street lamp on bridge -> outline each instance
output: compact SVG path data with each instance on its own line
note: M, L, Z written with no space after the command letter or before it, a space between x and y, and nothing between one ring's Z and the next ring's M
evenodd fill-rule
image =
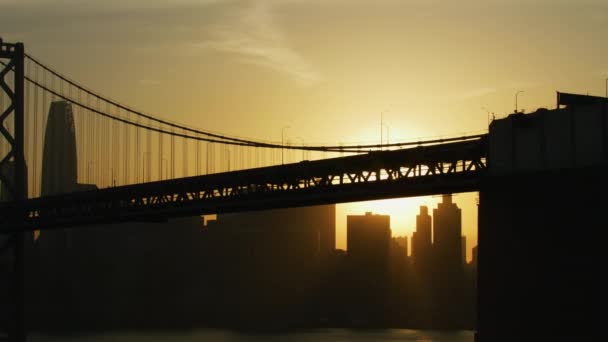
M283 126L281 130L281 144L283 147L284 143L284 130L290 128L290 126ZM283 165L284 163L284 149L282 146L281 151L281 159Z
M384 112L385 112L389 111L385 109L386 110L381 111L380 129L381 132L380 141L381 148L380 148L382 151L382 146L384 141L383 137L384 131L384 127L387 127L387 133L388 131L388 126L384 124L383 117Z
M490 110L486 107L481 107L481 109L486 111L487 115L487 116L488 128L489 126L491 121L490 120ZM492 113L492 121L494 118L494 113Z
M302 137L298 136L293 139L299 139L301 143L302 148L304 145L304 141ZM305 160L305 152L306 152L303 148L302 150L302 160Z
M519 93L523 93L524 91L522 90L520 90L516 92L515 97L515 113L519 112L518 111L518 95Z

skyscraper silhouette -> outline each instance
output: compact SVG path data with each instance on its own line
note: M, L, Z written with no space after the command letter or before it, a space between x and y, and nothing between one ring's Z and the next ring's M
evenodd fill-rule
M382 321L385 314L385 310L388 300L389 269L391 240L390 215L374 215L370 212L366 212L365 215L347 215L347 254L352 273L349 280L352 285L351 299L348 304L351 316L356 321L361 321L367 324L375 325Z
M433 210L433 244L436 266L440 270L454 270L462 268L462 252L461 229L461 209L457 205L453 203L451 194L443 194L443 202L438 204L438 208Z
M467 250L466 240L466 236L461 236L461 255L462 265L465 266L467 265L467 260L466 256Z
M428 212L428 206L420 206L420 212L416 217L416 230L413 234L412 239L412 256L415 263L423 268L427 268L430 260L432 244L432 219Z
M461 217L461 209L452 201L452 194L444 194L442 203L439 203L437 208L433 210L433 273L432 277L433 295L433 323L452 328L458 326L463 322L462 309L466 303L464 299L464 267L462 260Z
M71 104L65 101L56 101L51 103L45 132L41 180L41 196L46 196L75 191L77 188L77 166L76 143L74 120Z

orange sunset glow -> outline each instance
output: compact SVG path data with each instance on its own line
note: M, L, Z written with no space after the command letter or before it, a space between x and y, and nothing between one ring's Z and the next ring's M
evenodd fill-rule
M468 342L539 340L592 340L605 332L599 304L606 294L602 279L608 162L608 0L0 0L0 341L195 341L391 341Z
M241 137L297 144L352 144L408 141L485 132L491 117L501 117L513 111L515 91L524 90L519 99L520 109L530 111L540 107L554 107L554 89L567 88L573 92L602 94L604 77L608 76L607 44L583 44L584 40L602 42L607 22L606 15L594 10L602 1L587 1L590 5L579 10L575 1L544 1L508 6L499 1L469 1L438 4L434 1L209 1L108 1L88 4L65 0L48 4L43 1L0 1L2 13L13 12L14 16L2 18L1 31L5 39L28 41L28 51L75 79L125 103L167 119ZM393 235L411 234L419 204L435 205L432 198L338 205L338 248L344 248L344 215L370 211L391 215ZM476 238L476 218L475 193L455 197L464 213L463 229L472 247ZM307 156L291 151L287 160L295 162ZM574 12L566 26L559 15ZM550 3L549 9L539 5L544 2Z

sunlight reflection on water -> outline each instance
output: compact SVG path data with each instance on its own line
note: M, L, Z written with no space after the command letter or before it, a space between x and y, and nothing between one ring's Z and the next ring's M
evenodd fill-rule
M396 329L380 330L319 329L293 332L275 333L254 333L236 332L224 330L198 330L186 332L133 332L64 336L57 336L38 334L29 334L29 341L38 342L74 341L93 342L107 342L111 341L126 342L149 342L166 341L189 342L200 341L227 342L262 341L284 341L307 342L319 341L336 342L406 341L427 342L471 342L475 339L472 331L463 331L445 332L418 330Z

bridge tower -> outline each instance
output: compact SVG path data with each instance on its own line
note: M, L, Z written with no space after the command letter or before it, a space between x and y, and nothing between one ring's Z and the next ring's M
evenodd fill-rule
M0 140L4 139L8 144L8 153L0 158L0 186L9 194L4 194L5 198L9 198L15 201L25 200L27 196L26 187L26 178L24 148L24 45L20 43L5 43L0 37L0 90L9 97L9 104L4 108L0 108ZM15 232L9 234L7 247L12 253L13 266L12 270L13 280L12 287L13 295L8 297L13 299L13 303L9 306L11 311L8 316L12 320L8 324L8 333L11 340L21 342L26 340L23 316L23 292L24 232ZM6 124L12 119L14 130L8 130ZM6 253L0 249L0 253Z
M608 100L593 96L559 93L556 109L541 109L529 114L515 113L492 122L489 134L488 173L480 185L479 200L478 262L477 341L564 340L586 340L603 333L605 326L603 315L597 313L605 309L606 297L606 283L603 279L606 263L605 240L608 182L606 178L608 167Z

